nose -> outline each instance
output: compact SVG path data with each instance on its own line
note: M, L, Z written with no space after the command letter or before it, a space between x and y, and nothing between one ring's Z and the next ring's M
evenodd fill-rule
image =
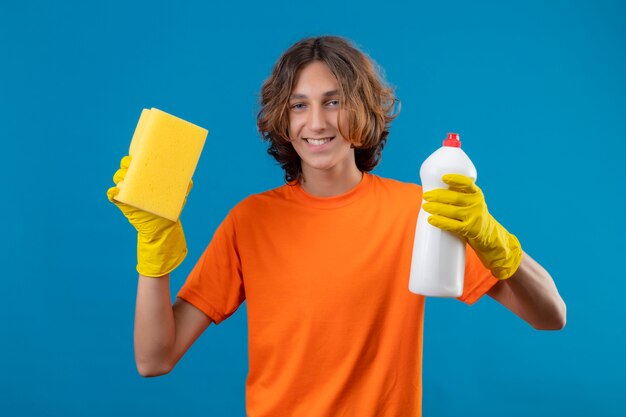
M316 131L320 131L325 129L327 125L326 116L324 113L324 109L320 106L315 105L311 107L308 119L309 129Z

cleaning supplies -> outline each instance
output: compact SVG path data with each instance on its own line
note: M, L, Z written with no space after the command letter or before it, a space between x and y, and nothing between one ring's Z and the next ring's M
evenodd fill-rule
M180 215L191 178L195 170L207 136L207 130L155 108L143 110L133 136L129 151L132 160L124 180L117 184L119 192L114 198L118 201L162 217L175 222Z
M466 244L463 239L454 234L431 225L428 221L429 214L421 208L418 217L415 234L409 283L409 290L414 293L434 297L459 297L463 292ZM441 178L446 174L459 174L467 176L475 181L477 177L476 169L471 161L462 149L458 133L448 133L447 138L443 142L443 146L430 155L423 163L420 169L423 192L439 188L448 188Z

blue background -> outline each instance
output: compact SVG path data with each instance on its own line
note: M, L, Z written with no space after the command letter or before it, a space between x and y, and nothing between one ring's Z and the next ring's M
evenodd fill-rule
M141 379L134 367L132 337L135 290L135 231L104 195L120 158L125 154L142 107L157 107L211 130L194 178L194 187L182 217L191 254L171 278L174 295L229 209L246 195L282 185L282 171L267 154L256 130L257 95L274 62L289 45L307 35L336 34L350 38L384 68L403 105L394 126L376 174L417 183L419 167L448 131L458 131L479 172L478 184L483 188L492 213L523 242L524 249L550 271L568 307L568 325L560 332L538 332L486 296L471 308L454 300L429 299L425 325L424 416L622 416L626 409L626 326L622 299L626 286L624 268L625 226L626 7L618 1L332 2L181 2L21 2L2 0L0 7L0 136L2 147L2 303L0 319L0 416L66 415L73 416L148 415L154 417L180 412L187 416L244 416L247 345L245 305L224 324L209 327L169 376Z

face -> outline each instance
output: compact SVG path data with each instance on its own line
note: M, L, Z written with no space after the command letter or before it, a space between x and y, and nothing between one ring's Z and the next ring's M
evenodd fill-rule
M339 125L341 118L341 106L338 81L324 62L314 61L301 69L298 73L289 103L289 137L292 144L301 159L302 171L305 178L314 171L333 173L342 173L357 169L353 150L350 143L339 133Z

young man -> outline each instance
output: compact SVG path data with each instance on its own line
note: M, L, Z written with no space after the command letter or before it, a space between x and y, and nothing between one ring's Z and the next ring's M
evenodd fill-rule
M400 417L421 415L421 375L424 298L407 291L414 230L423 194L419 186L383 178L369 173L377 164L386 141L395 101L392 90L385 86L370 60L341 37L305 38L286 51L263 86L258 128L270 145L268 152L283 166L287 185L248 197L230 210L171 306L169 275L187 254L182 226L114 201L117 187L110 188L109 195L138 230L138 264L139 278L135 323L135 353L139 372L146 377L168 373L198 336L213 322L219 324L247 300L249 335L249 369L246 402L248 416L377 416ZM458 299L471 304L487 293L537 329L561 329L565 323L565 306L549 274L521 250L519 242L489 215L481 190L467 177L452 175L444 178L450 189L426 193L431 223L458 234L468 242L464 294ZM113 179L117 184L123 177L130 162L127 156Z

